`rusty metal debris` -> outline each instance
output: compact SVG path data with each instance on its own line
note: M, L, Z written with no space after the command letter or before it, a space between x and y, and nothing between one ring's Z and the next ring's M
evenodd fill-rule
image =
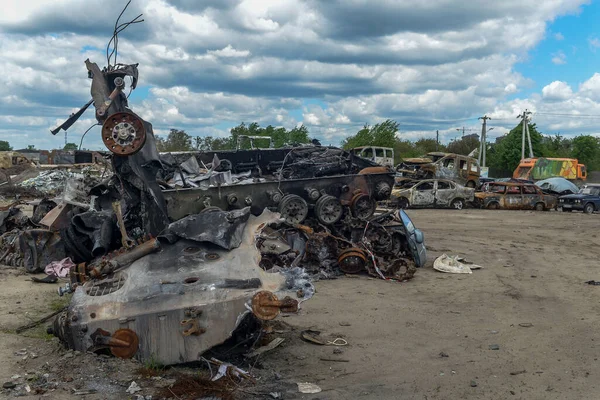
M428 158L406 159L396 168L399 175L398 183L406 179L431 179L435 178L444 179L449 179L473 189L478 186L480 174L480 168L477 160L472 157L452 153L432 152L427 154Z
M72 176L60 170L34 178L26 183L33 186L42 179L55 180L63 195L39 203L33 219L22 217L17 208L0 211L0 226L6 233L0 239L0 261L16 253L14 261L32 272L42 270L49 262L69 258L76 264L70 268L68 283L59 289L59 294L73 293L70 305L54 322L52 331L70 348L86 352L106 349L119 358L153 359L165 365L199 360L204 352L226 341L238 328L274 319L281 313L295 313L314 293L313 278L363 272L386 279L407 280L425 260L424 237L403 211L376 213L377 202L388 199L394 184L395 172L347 151L318 144L281 148L158 154L152 125L131 111L124 90L126 77L131 78L131 90L137 86L138 64L117 64L115 48L104 69L86 59L92 100L52 133L68 128L93 103L103 142L108 147L112 174L94 180L94 185L75 185L71 191L64 190ZM116 45L116 36L122 29L115 28L112 42ZM124 26L141 21L139 16ZM82 174L83 183L92 181ZM48 228L39 230L38 223Z
M477 207L489 209L505 209L530 210L543 211L555 208L557 205L557 196L546 194L538 187L533 184L528 184L513 182L491 182L483 185L481 192L475 193L475 200L474 202Z

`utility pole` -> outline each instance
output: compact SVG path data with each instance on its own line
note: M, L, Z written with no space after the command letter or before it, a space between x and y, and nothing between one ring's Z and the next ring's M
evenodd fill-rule
M438 151L439 147L439 130L436 130L436 151Z
M456 128L456 130L460 132L462 130L462 137L464 137L465 133L465 127L463 126L461 130L461 128Z
M479 117L478 119L483 120L481 137L480 140L480 149L479 154L478 161L481 167L485 167L486 165L486 153L487 147L486 143L487 135L487 120L492 118L486 116L485 114L483 117Z
M533 153L530 134L528 126L529 124L529 115L533 114L529 110L525 109L525 111L520 115L516 118L522 118L522 154L521 159L525 159L525 138L527 135L527 140L529 147L529 158L533 158Z

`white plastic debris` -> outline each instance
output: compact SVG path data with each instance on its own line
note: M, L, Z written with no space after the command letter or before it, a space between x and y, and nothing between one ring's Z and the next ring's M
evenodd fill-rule
M126 392L130 394L134 394L142 390L139 386L135 381L132 381L132 382L126 391Z
M320 387L315 384L306 382L302 383L297 383L299 392L301 393L308 394L320 393L322 390Z
M473 269L478 269L482 268L481 266L472 264L467 264L463 262L465 260L457 256L450 256L443 254L434 261L433 268L441 272L450 273L454 273L471 274Z

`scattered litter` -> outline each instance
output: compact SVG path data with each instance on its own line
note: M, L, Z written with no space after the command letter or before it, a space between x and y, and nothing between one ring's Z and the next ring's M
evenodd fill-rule
M473 387L477 387L478 385L476 381L472 380L471 379L470 386Z
M463 258L456 256L450 256L443 254L434 261L433 268L441 272L463 274L471 274L473 269L474 270L482 268L481 266L472 264L467 265Z
M63 278L68 276L70 269L76 266L71 259L68 257L58 261L53 261L45 267L44 272L48 275L52 275Z
M6 382L3 384L3 388L7 389L11 389L16 387L16 384L13 382Z
M279 392L272 392L268 394L274 399L278 399L282 398L282 394Z
M439 356L442 358L448 358L449 356L448 354L442 351L442 352L439 353Z
M319 393L323 390L320 387L315 384L306 382L302 383L297 383L299 392L301 393L308 394L312 394Z
M533 327L533 324L528 322L524 323L519 323L519 326L521 327L530 328L528 327Z
M58 281L58 277L55 275L47 275L47 276L43 278L31 277L31 281L35 282L36 283L55 283Z
M510 372L510 375L514 375L512 376L523 374L527 372L526 370L519 370L521 371L516 371Z
M591 285L600 286L600 281L597 281L592 280L584 282L588 284Z
M347 359L343 359L325 358L320 358L321 361L334 362L349 362L351 361Z
M308 342L319 345L345 346L349 344L346 339L341 338L337 338L332 341L327 341L323 340L319 337L321 332L312 330L305 330L301 332L301 339Z
M126 391L129 394L134 394L142 390L139 386L135 381L132 381L130 385Z
M285 338L276 338L266 345L254 350L246 355L246 357L255 357L265 353L274 349L284 342Z
M492 350L499 350L500 348L500 346L496 344L491 344L493 345L489 345L489 349Z

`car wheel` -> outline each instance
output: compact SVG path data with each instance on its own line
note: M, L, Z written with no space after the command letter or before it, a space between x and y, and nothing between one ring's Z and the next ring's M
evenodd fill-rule
M464 207L465 206L465 202L461 199L454 199L451 203L451 208L457 209L458 210L462 210Z
M496 202L491 202L493 203L489 203L487 207L488 209L492 209L495 210L499 208L499 204Z
M409 203L407 199L403 197L397 200L397 205L398 209L406 209L409 207Z
M591 203L587 203L584 208L584 212L588 214L592 214L595 210L595 208L593 204Z
M544 211L545 209L545 205L542 203L537 203L535 206L535 210L538 211Z

